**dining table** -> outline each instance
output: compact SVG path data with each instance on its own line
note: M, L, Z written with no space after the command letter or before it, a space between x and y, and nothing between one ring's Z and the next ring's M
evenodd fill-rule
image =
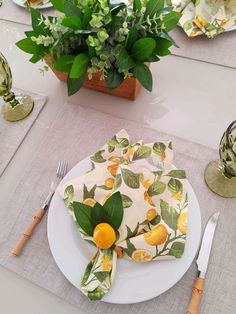
M28 61L29 56L18 49L15 43L24 37L24 31L30 30L30 26L19 22L5 20L0 14L0 50L8 61L11 68L13 79L13 87L34 93L47 96L47 101L0 177L0 212L7 205L18 184L23 178L31 157L43 141L55 120L58 113L66 102L86 108L92 109L115 117L139 123L159 131L176 136L181 139L201 144L216 150L216 158L221 136L227 127L236 118L236 68L234 67L179 56L173 54L152 65L151 70L153 74L154 85L152 94L143 89L134 102L83 88L71 97L67 96L66 83L58 81L52 71L41 73L43 63L33 64ZM31 314L75 314L90 313L89 311L71 304L5 268L0 265L0 314L14 314L18 313ZM203 298L202 304L207 309L209 303L213 304L214 300ZM232 286L222 288L230 291L236 288ZM214 312L218 314L230 314L226 306L226 313ZM213 290L215 284L211 282L210 286ZM221 266L227 270L227 264ZM224 53L227 54L227 46ZM193 272L192 268L187 272ZM38 265L31 265L32 268ZM194 272L191 277L194 279ZM159 313L157 308L155 313Z

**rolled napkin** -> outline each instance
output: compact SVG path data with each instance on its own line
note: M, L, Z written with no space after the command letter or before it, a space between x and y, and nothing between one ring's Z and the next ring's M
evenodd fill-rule
M189 37L193 37L205 34L208 38L212 38L219 34L229 30L233 27L236 27L236 0L166 0L166 4L173 6L175 10L183 14L179 22L180 26L182 27Z
M187 227L188 206L185 171L172 169L173 153L171 141L161 141L147 144L140 141L132 145L126 130L121 130L98 151L90 157L91 161L91 170L85 174L70 181L59 188L59 192L69 210L82 237L92 244L97 245L94 235L97 227L106 227L110 238L115 237L110 247L97 249L97 253L88 265L81 281L81 291L92 300L100 300L109 290L115 275L117 256L130 259L136 262L149 262L155 260L159 260L180 258L184 251ZM82 229L78 209L83 204L88 206L88 221L90 210L104 210L104 215L108 204L112 198L116 199L117 211L119 206L119 194L123 213L122 217L115 234L106 223L97 225L94 221L94 230L89 230L85 224L86 231ZM112 216L117 215L115 206ZM102 241L107 240L102 237Z

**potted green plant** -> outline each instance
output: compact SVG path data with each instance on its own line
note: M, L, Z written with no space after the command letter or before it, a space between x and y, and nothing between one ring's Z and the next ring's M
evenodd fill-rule
M118 3L110 0L50 0L58 13L55 17L46 17L36 10L31 8L32 26L32 31L25 32L26 37L16 43L19 48L28 53L32 54L30 61L35 63L44 58L60 79L67 80L68 96L76 93L82 85L92 88L133 99L138 89L136 83L131 84L137 80L148 90L152 91L152 75L147 63L157 62L162 57L170 54L169 48L175 43L168 33L176 26L182 14L173 11L172 7L164 7L164 0L138 0L130 1L126 4L122 2ZM127 96L124 92L124 88L133 91ZM96 84L92 83L95 78Z

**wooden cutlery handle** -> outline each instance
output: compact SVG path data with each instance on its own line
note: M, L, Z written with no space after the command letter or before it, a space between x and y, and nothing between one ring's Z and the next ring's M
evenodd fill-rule
M45 209L41 208L39 208L35 214L33 218L21 235L19 240L14 249L12 250L11 255L17 257L15 256L19 256L23 248L27 241L31 236L34 230L37 225L41 220L45 213Z
M204 279L198 277L195 281L193 286L191 299L188 306L186 314L198 314L199 312L199 308L203 292L204 284Z

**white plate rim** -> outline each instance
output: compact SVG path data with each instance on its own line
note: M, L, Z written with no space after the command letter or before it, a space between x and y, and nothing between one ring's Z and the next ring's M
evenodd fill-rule
M123 304L130 304L137 303L149 300L154 298L168 290L174 286L183 276L187 271L192 263L195 257L200 243L201 235L201 218L200 209L197 198L193 189L190 183L188 181L188 192L192 199L195 204L195 224L198 229L194 242L195 247L191 254L191 259L187 255L188 261L185 265L184 270L185 271L181 271L175 279L160 293L156 294L156 292L150 292L148 296L143 297L138 294L131 294L124 299L117 298L117 292L116 294L111 291L101 300L108 303ZM60 253L55 245L55 241L53 231L53 209L55 213L54 205L60 200L66 210L63 200L60 197L57 191L54 195L49 208L47 226L47 231L49 246L54 259L56 263L60 270L67 279L71 282L73 286L80 290L78 283L80 279L76 281L76 279L70 275L70 271L64 267L64 262L62 263ZM75 165L67 174L63 179L60 184L62 184L75 177L89 169L90 163L89 156ZM190 232L188 232L187 236L185 252L182 258L178 260L174 260L175 262L183 260L186 252L187 247L191 245L190 244L188 239L190 236ZM85 170L84 171L80 171L84 166ZM191 212L189 209L189 216L191 217ZM146 264L154 263L158 261L154 261ZM169 261L164 261L164 263L171 262ZM85 242L82 238L80 239ZM87 259L87 264L89 261ZM86 243L88 246L90 245Z

